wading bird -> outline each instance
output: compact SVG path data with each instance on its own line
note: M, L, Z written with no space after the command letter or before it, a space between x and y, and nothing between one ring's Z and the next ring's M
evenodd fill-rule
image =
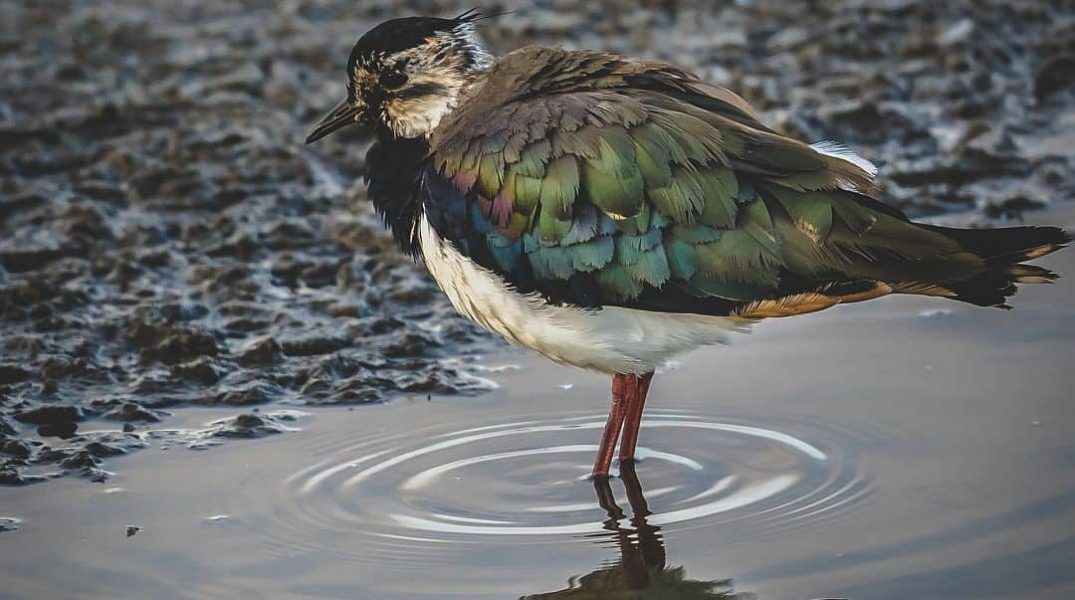
M380 24L358 39L347 62L347 96L309 133L308 144L353 123L369 127L377 137L367 156L369 197L403 250L422 259L457 310L482 326L559 362L611 374L613 401L592 472L598 478L608 474L618 438L620 462L633 460L646 395L656 367L671 355L721 340L760 319L796 315L893 294L933 295L983 306L1005 307L1017 283L1047 282L1057 277L1048 270L1022 263L1061 248L1071 238L1060 229L1045 227L963 230L911 222L898 210L877 200L873 165L836 143L803 143L769 129L741 97L671 65L599 52L529 46L495 59L474 38L481 14L471 11L454 18L403 17Z

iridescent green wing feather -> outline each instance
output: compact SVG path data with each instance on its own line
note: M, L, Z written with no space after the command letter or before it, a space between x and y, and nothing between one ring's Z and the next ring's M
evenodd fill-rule
M474 96L434 135L428 177L449 182L452 193L428 194L424 208L435 228L472 258L523 292L538 292L553 300L588 305L616 305L717 314L733 311L748 303L819 290L833 282L939 280L968 276L983 267L982 261L945 236L920 227L868 198L870 175L852 164L764 128L741 99L669 67L628 61L604 54L566 52L540 48L521 51L501 62Z

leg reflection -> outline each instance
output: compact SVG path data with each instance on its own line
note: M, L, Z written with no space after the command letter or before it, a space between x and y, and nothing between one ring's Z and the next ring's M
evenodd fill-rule
M664 542L659 526L649 524L647 520L651 513L633 463L628 461L620 465L620 479L623 484L631 514L629 521L625 526L626 515L616 501L610 479L601 477L593 479L593 483L598 502L607 515L602 527L609 533L601 542L612 541L619 551L619 561L586 574L570 578L570 587L556 591L525 596L524 599L556 599L645 598L716 600L748 600L753 595L733 592L731 580L690 580L682 567L668 567Z
M630 589L643 589L649 586L651 571L664 571L666 556L659 526L649 525L646 519L651 514L644 496L643 490L632 461L621 464L620 474L631 510L631 527L624 527L619 523L626 517L616 502L608 479L593 481L600 506L606 511L608 518L604 523L604 528L612 533L620 550L620 564L625 582Z

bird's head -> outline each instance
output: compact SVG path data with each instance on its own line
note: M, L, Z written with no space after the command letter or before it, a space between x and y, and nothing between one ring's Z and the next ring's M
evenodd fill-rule
M446 114L454 109L462 91L475 76L491 64L491 58L476 41L474 29L477 21L487 17L473 10L452 18L407 17L389 20L368 31L353 47L347 65L347 96L317 123L305 141L311 143L348 125L363 124L396 138L415 138L428 135Z

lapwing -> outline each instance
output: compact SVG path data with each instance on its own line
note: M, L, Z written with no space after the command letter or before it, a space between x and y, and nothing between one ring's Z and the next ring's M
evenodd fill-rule
M723 341L761 319L793 316L895 294L935 296L987 307L1005 307L1017 284L1051 282L1056 274L1025 263L1061 248L1072 238L1058 227L961 229L911 222L901 211L880 201L874 165L836 142L805 143L770 129L742 97L672 65L597 51L528 46L494 59L474 35L483 14L471 10L454 18L411 17L388 20L362 35L347 60L347 96L312 129L307 144L349 125L368 127L377 138L366 156L368 196L403 251L421 259L457 310L483 327L555 361L612 375L612 401L592 475L607 478L618 439L620 462L633 460L645 400L655 369L676 353Z

